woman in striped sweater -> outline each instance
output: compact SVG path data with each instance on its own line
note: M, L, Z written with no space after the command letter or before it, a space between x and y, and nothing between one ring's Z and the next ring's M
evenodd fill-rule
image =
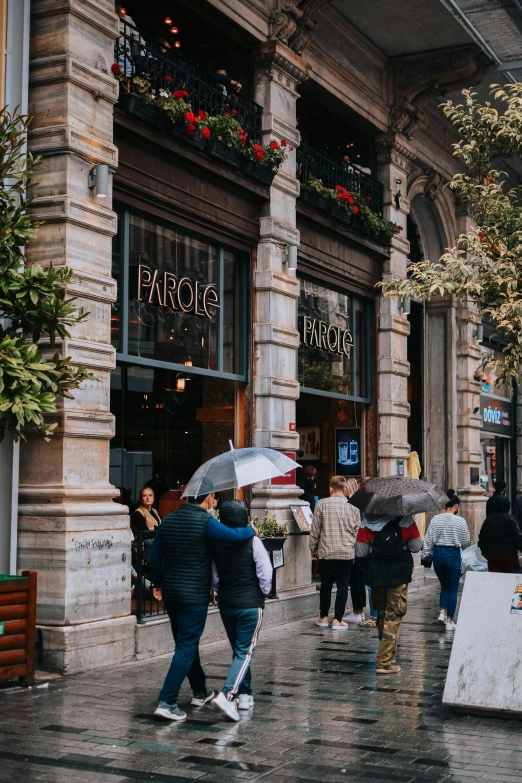
M447 632L454 632L456 625L454 618L456 609L458 589L462 565L461 550L470 544L470 534L466 521L458 514L460 501L452 489L447 491L449 499L445 506L445 513L438 514L431 521L425 537L422 552L423 557L432 556L434 569L441 584L439 622L444 623Z

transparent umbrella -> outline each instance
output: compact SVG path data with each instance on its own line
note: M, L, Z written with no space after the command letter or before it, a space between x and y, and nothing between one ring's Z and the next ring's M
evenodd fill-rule
M183 497L197 497L201 495L224 490L238 488L261 481L284 475L300 465L290 458L278 451L268 448L249 448L235 449L230 441L230 450L204 463L192 476L183 493Z

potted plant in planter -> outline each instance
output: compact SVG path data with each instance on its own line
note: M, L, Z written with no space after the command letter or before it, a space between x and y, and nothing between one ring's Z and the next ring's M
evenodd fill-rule
M258 517L251 519L251 524L258 530L258 535L261 539L267 551L273 551L282 549L289 533L288 528L286 524L279 523L275 515L270 513L268 509L265 509L262 521L259 521Z
M245 159L242 166L243 173L252 178L266 185L271 185L272 182L278 169L287 156L286 152L287 142L283 138L280 143L274 140L264 146L260 145L258 142L254 142L244 148Z
M113 63L112 67L112 71L125 90L120 94L118 104L123 110L163 130L166 128L168 121L168 116L157 103L155 94L151 87L150 81L146 75L142 77L136 75L131 78L123 76L120 67L117 63Z
M209 155L226 163L233 168L239 168L241 163L240 150L241 140L244 136L240 123L232 114L237 110L230 110L218 115L206 116L204 123L205 129L208 129L208 135L209 141L207 149Z

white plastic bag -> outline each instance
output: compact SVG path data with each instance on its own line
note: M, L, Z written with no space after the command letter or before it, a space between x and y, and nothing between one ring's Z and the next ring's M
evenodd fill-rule
M462 551L462 563L465 568L474 571L488 571L488 565L487 561L483 556L478 546L479 545L473 545Z

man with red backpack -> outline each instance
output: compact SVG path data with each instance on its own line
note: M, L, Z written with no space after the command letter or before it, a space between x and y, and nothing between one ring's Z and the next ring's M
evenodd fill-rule
M366 583L371 587L373 604L377 612L377 625L380 641L376 662L378 674L393 674L401 671L401 667L395 663L401 619L406 614L408 585L412 581L413 563L412 553L421 551L422 541L418 528L412 517L389 517L369 515L363 516L356 542L356 559L366 573Z

